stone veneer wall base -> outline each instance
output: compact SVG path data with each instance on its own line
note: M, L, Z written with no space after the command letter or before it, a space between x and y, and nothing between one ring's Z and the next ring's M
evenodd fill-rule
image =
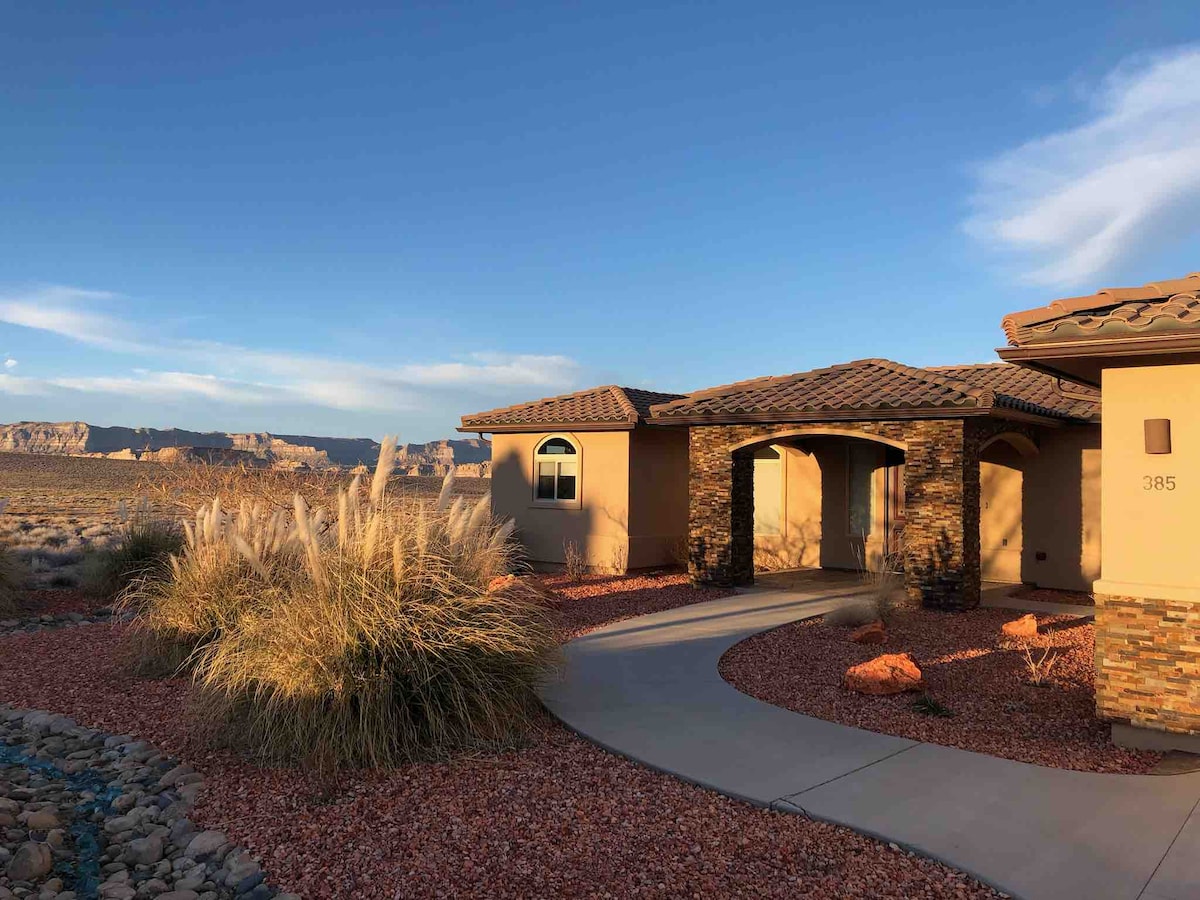
M1147 732L1161 734L1163 742L1175 737L1190 738L1200 737L1200 601L1168 600L1096 593L1095 627L1096 693L1097 715L1114 724L1114 739L1151 740ZM1193 744L1190 740L1172 742L1172 746L1186 750L1178 744Z

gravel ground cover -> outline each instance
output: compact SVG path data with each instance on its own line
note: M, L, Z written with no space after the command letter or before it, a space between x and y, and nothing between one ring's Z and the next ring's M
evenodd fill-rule
M675 572L661 572L613 576L588 576L578 582L571 582L563 576L543 576L539 581L562 598L558 605L561 621L561 634L564 642L598 627L642 615L729 596L733 591L715 588L702 588L691 586L687 573Z
M790 815L756 809L643 768L602 751L546 718L520 750L504 754L345 775L332 783L294 769L264 769L207 745L187 727L187 681L138 681L125 674L116 661L121 627L100 625L0 638L0 699L16 706L50 708L108 732L134 734L196 767L207 778L192 816L198 827L216 829L260 858L273 883L308 898L477 897L646 897L982 898L1003 896L952 869L841 828ZM689 589L683 576L637 576L615 579L592 578L563 588L564 634L574 634L643 612L719 597L721 593Z
M885 645L869 646L850 642L848 628L826 625L822 619L805 620L752 637L730 649L720 661L721 675L741 691L769 703L845 725L1046 766L1092 772L1145 773L1155 766L1162 754L1118 748L1109 742L1108 728L1094 716L1094 630L1089 621L1066 616L1038 616L1039 634L1030 640L1032 659L1039 660L1047 647L1057 657L1046 684L1031 685L1023 650L1000 647L1001 625L1022 615L1008 610L982 609L956 614L906 608L896 612ZM909 652L923 672L928 695L954 714L949 716L929 715L912 708L919 695L867 696L847 691L841 683L847 668L885 653Z

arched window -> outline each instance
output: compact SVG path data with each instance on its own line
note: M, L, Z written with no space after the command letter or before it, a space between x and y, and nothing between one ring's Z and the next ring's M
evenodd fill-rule
M545 502L576 502L578 498L579 465L577 448L571 441L561 437L553 437L544 441L538 446L535 456L535 500Z

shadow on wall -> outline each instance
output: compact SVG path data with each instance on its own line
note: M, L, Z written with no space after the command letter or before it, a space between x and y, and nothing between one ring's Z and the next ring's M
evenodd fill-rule
M525 464L523 445L518 444L494 455L492 474L492 506L494 514L512 517L516 523L515 536L524 549L527 561L536 568L559 568L566 563L569 550L573 547L583 554L585 566L592 572L625 573L628 562L627 520L595 495L595 490L590 497L586 474L580 481L584 502L577 508L535 506L533 500L533 485Z
M1041 587L1088 591L1099 574L1099 428L1093 427L1060 430L1043 436L1039 452L1023 454L1002 439L981 452L981 489L980 534L982 573L985 580L1032 583Z

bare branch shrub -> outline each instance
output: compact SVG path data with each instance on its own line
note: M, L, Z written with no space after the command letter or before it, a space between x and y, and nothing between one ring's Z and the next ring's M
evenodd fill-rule
M1040 654L1036 658L1031 648L1028 644L1023 647L1023 659L1029 683L1036 686L1044 686L1049 680L1052 672L1058 662L1058 654L1050 647L1043 648Z
M575 541L565 540L563 547L564 562L563 567L564 573L571 582L581 582L588 573L589 569L586 556Z

